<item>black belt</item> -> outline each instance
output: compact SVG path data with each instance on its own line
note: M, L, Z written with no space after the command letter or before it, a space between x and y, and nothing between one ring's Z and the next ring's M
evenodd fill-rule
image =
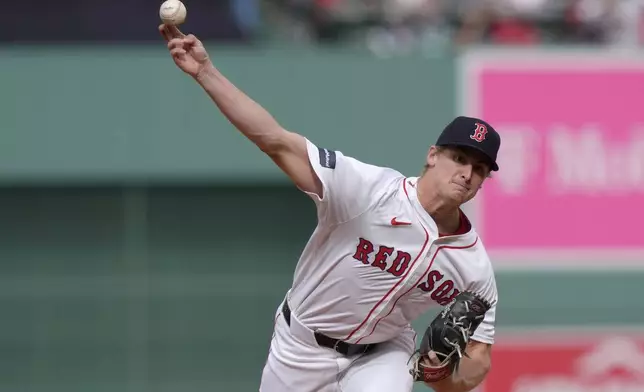
M318 332L314 332L315 339L320 346L330 348L345 356L349 356L366 353L375 348L375 344L353 344L329 337ZM286 300L285 300L282 307L282 312L285 320L290 328L291 315L291 311Z

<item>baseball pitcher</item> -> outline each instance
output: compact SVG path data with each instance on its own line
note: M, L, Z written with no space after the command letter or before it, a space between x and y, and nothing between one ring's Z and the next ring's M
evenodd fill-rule
M176 65L199 84L224 115L240 132L273 160L303 193L309 196L317 207L317 225L299 259L291 287L276 310L274 332L259 388L261 392L359 392L410 392L416 382L423 383L439 392L462 392L471 390L481 383L491 366L490 351L494 342L497 289L493 269L481 239L460 206L472 199L491 172L499 169L496 162L501 136L486 122L472 117L458 117L447 125L425 156L422 175L408 178L395 170L364 163L341 152L319 146L301 135L285 129L263 108L236 87L214 66L202 44L194 35L185 35L173 26L160 25L159 30L167 42L169 52ZM436 305L442 309L427 328L418 344L410 322Z

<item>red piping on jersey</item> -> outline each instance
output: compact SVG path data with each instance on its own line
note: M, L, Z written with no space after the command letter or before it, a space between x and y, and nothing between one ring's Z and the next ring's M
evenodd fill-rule
M426 236L424 243L421 249L416 257L408 268L404 275L385 295L370 311L365 319L361 323L357 328L356 328L345 338L343 340L348 340L359 330L360 330L370 317L378 306L383 303L386 298L392 293L401 282L403 282L417 261L423 253L425 248L429 241L429 234L427 230L422 226ZM406 187L406 178L403 181L403 190L408 198L409 198Z
M368 337L372 335L380 321L387 317L391 314L397 303L400 299L406 295L412 290L417 287L421 280L426 277L429 272L438 253L443 249L467 249L473 247L478 241L478 236L475 241L471 244L466 246L448 246L446 245L438 247L432 258L426 271L423 275L421 275L417 282L408 290L396 299L389 312L378 320L374 325L371 332L367 335L359 339L356 343L357 344L363 339Z

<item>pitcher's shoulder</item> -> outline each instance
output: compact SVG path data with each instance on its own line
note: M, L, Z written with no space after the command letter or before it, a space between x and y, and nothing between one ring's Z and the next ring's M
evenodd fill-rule
M378 177L378 181L380 186L380 191L384 194L382 195L390 196L404 192L405 181L409 178L403 174L399 171L395 169L387 167L379 167Z
M486 248L482 237L478 233L474 232L476 236L476 243L472 249L473 253L473 257L476 261L477 266L483 271L490 274L494 275L494 268L492 260Z

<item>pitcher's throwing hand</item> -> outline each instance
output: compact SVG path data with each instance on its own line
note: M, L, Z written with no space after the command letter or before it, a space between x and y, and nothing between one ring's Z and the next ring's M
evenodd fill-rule
M185 35L175 26L171 26L162 24L159 27L159 31L166 41L168 49L175 63L182 71L195 78L199 75L200 72L212 65L207 52L204 47L201 41L191 34Z

